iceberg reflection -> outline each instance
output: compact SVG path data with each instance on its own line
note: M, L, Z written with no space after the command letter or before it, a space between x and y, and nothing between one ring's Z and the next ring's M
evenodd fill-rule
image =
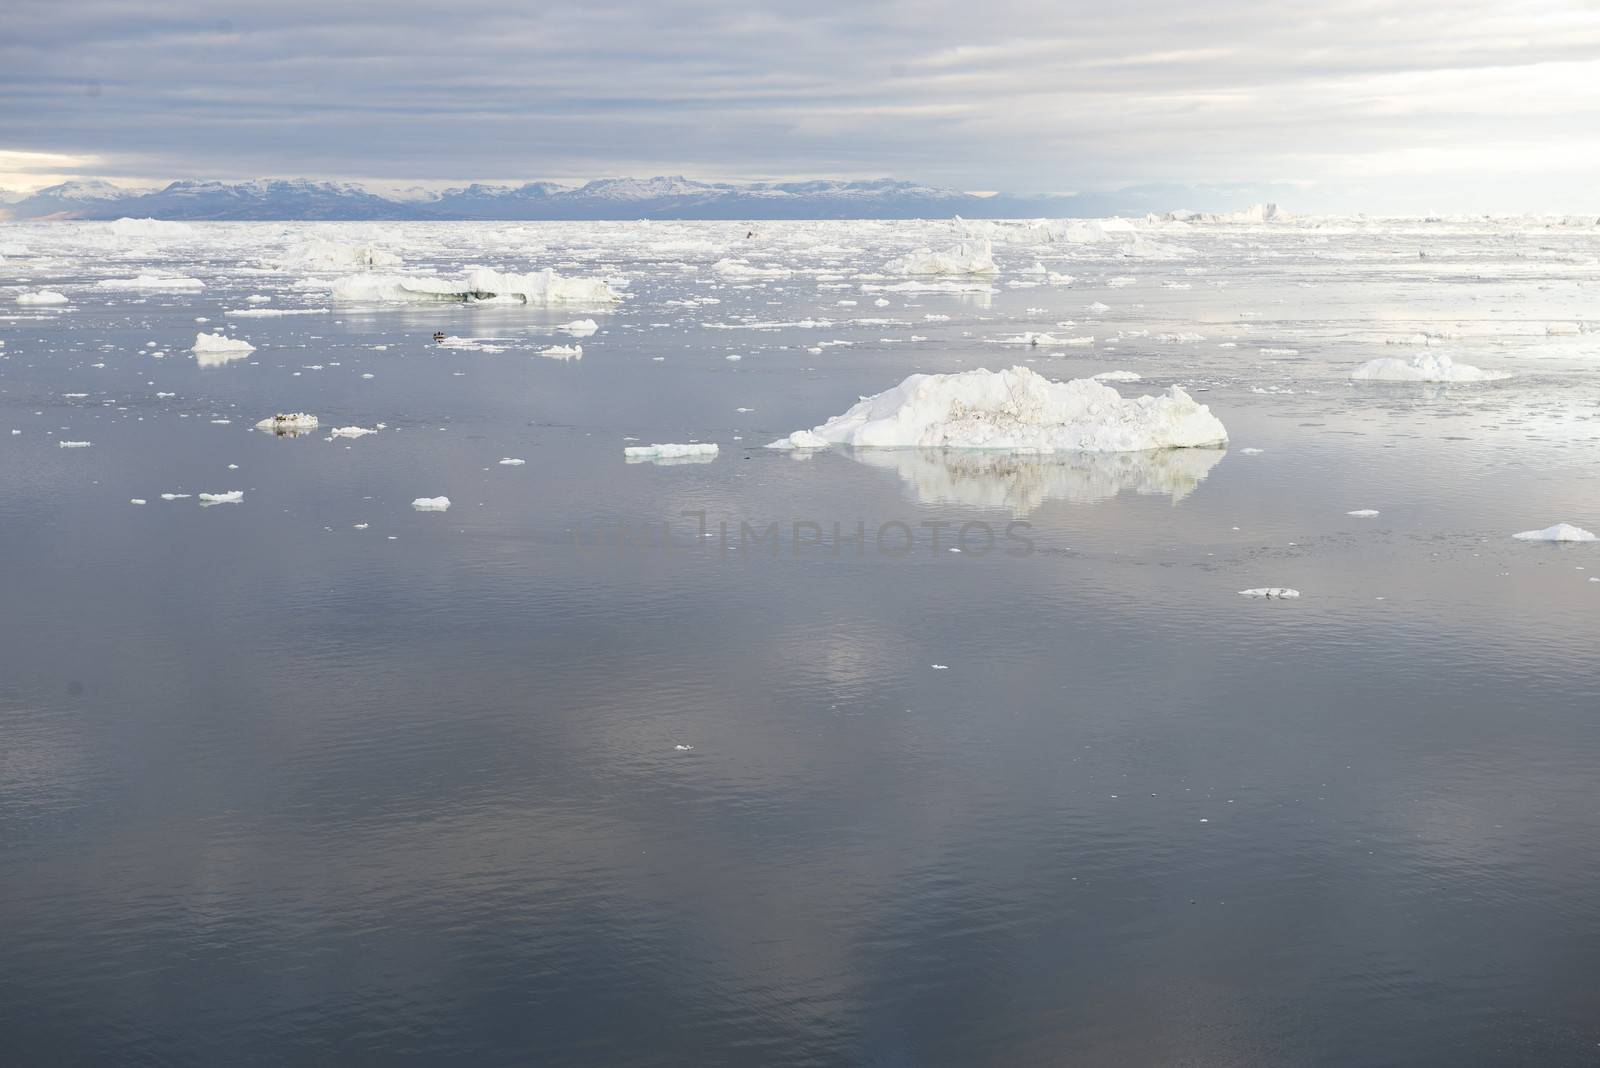
M907 483L918 503L963 505L978 508L1005 509L1025 515L1053 498L1087 504L1115 497L1123 492L1169 496L1174 503L1190 495L1226 453L1226 448L1190 448L1129 452L1097 452L1019 453L995 450L919 449L846 449L857 462L894 471Z

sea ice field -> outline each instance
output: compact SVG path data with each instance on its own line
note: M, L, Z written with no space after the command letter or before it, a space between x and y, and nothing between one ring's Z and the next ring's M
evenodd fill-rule
M1290 219L1259 213L1118 220L752 223L41 223L0 225L0 1025L13 1064L881 1064L1589 1064L1600 1049L1600 795L1600 229L1593 218Z

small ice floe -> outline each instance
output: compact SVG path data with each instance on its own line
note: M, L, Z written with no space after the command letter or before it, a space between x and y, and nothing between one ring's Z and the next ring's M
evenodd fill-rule
M729 354L725 356L725 360L731 362L737 362L742 360L742 355L738 354Z
M582 319L559 325L556 329L576 337L588 337L597 332L599 327L596 321L592 319Z
M1239 591L1240 596L1268 599L1296 599L1300 597L1300 592L1296 589L1280 587L1266 587L1262 588L1253 588Z
M1247 447L1240 450L1241 453L1245 455L1257 455L1261 454L1266 450L1256 447Z
M800 430L768 444L764 448L779 450L802 450L825 449L831 446L830 441L809 430Z
M1351 375L1351 380L1360 381L1426 383L1465 383L1498 381L1512 377L1507 373L1487 371L1467 364L1457 364L1449 354L1423 353L1409 360L1393 357L1375 359L1358 367Z
M255 347L246 340L226 336L220 333L209 333L201 332L197 333L191 350L198 354L232 355L241 356L254 351Z
M329 314L330 310L326 308L298 308L294 309L272 308L256 308L254 309L228 310L224 311L224 315L230 317L263 318L272 318Z
M626 460L633 461L697 459L708 459L718 456L719 448L716 443L667 443L625 447L624 452Z
M948 670L948 665L939 664L935 663L930 665L932 670Z
M162 493L159 498L165 501L174 501L184 499L188 499L193 495L185 493Z
M1377 510L1373 509L1360 509L1348 511L1345 515L1360 518L1369 518L1376 517L1381 513Z
M1100 381L1127 382L1137 382L1142 380L1142 376L1135 372L1124 370L1111 370L1090 376L1095 380Z
M451 502L447 496L440 496L431 498L418 498L413 500L412 505L413 509L419 511L434 511L443 512L449 509Z
M1086 310L1092 313L1099 314L1111 310L1111 306L1099 301L1094 302L1085 306Z
M255 423L255 429L272 432L284 436L291 436L317 429L319 425L317 416L304 413L280 413Z
M62 440L57 442L60 448L66 448L73 449L90 447L92 443L88 441L76 441Z
M141 498L131 498L129 502L132 505L145 505L147 501Z
M17 295L16 303L26 305L48 305L69 303L69 298L60 292L44 289L34 292L24 292Z
M537 355L549 358L565 360L581 359L583 355L582 345L556 345L547 347L539 351Z
M236 490L216 493L201 492L198 496L202 506L239 503L243 500L244 494L242 490Z
M691 751L695 748L693 745L683 744L679 743L674 746L675 751Z
M1515 539L1529 541L1560 542L1592 542L1598 540L1596 535L1582 528L1566 523L1559 523L1546 529L1520 532L1513 535Z
M524 465L526 461L520 458L504 457L498 460L498 465L509 466L519 466Z
M349 438L353 439L377 433L378 429L365 428L358 426L335 427L329 432L333 438Z

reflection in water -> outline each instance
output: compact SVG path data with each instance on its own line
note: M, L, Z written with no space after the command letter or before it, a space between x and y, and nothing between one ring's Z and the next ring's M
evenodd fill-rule
M193 353L195 359L199 368L212 368L225 366L231 363L246 359L251 355L251 351L199 349Z
M1008 509L1015 514L1028 514L1051 498L1086 503L1107 499L1126 491L1142 494L1170 496L1174 503L1190 495L1222 457L1227 449L1172 449L1140 452L1020 454L1000 450L918 449L862 449L850 451L854 458L869 465L895 470L910 486L919 504L954 504L982 508Z

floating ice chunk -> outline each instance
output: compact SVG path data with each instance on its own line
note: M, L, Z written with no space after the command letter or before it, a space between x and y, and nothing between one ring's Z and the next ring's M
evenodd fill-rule
M44 289L34 292L24 292L17 295L16 303L26 305L48 305L69 303L69 298L60 292Z
M505 457L500 459L498 463L505 466L519 466L524 465L526 461L520 458Z
M679 743L674 745L675 751L692 751L695 747L692 745Z
M1275 599L1296 599L1300 597L1300 591L1291 588L1277 587L1265 587L1248 589L1239 591L1241 596L1256 598Z
M1098 314L1111 310L1110 306L1100 301L1097 301L1085 306L1087 311Z
M333 438L348 438L353 439L377 433L377 430L353 425L334 428L329 432Z
M132 505L145 505L147 501L141 498L131 498L129 502Z
M1452 357L1446 354L1423 353L1409 360L1393 357L1378 358L1360 366L1351 375L1352 380L1363 381L1453 383L1497 381L1509 378L1509 374L1482 370L1470 365L1455 363Z
M1113 388L1089 379L1055 383L1023 366L996 372L984 369L948 374L914 374L892 389L863 400L842 414L811 430L818 437L832 443L864 447L937 447L1001 449L1023 452L1088 451L1116 452L1226 444L1228 434L1220 421L1176 385L1162 395L1124 399Z
M599 327L594 319L583 319L562 324L556 328L575 337L588 337L597 332Z
M62 440L57 442L60 448L69 448L71 449L91 447L92 443L88 441L78 441Z
M96 282L96 287L101 289L127 291L190 291L204 288L204 284L201 280L187 277L165 276L145 274L126 279L106 279Z
M191 494L183 493L161 493L160 498L165 501L172 501L191 498Z
M317 416L304 413L280 413L255 423L255 429L290 435L317 429L319 424Z
M718 455L719 449L717 443L696 443L682 444L668 443L625 447L624 452L626 458L633 461L646 460L666 460L700 458L708 459Z
M1143 380L1139 374L1128 370L1112 370L1092 375L1093 379L1099 381L1130 382L1137 382Z
M255 347L246 340L239 338L231 338L220 333L206 333L202 332L197 334L191 350L199 356L218 358L210 362L224 362L228 359L240 358L254 351ZM202 358L201 363L206 364L206 360Z
M1362 518L1370 518L1378 516L1380 512L1374 509L1359 509L1346 512L1347 516Z
M198 496L202 506L220 504L241 503L244 496L242 489L217 493L201 492Z
M975 238L961 241L945 251L936 252L926 247L886 262L884 269L885 273L895 275L940 276L949 275L992 275L998 273L998 268L993 259L991 242L986 238Z
M1596 535L1582 528L1566 523L1559 523L1546 529L1520 532L1513 535L1515 539L1529 541L1564 542L1592 542L1598 540Z
M550 358L565 360L581 359L583 355L582 345L557 345L547 347L539 351L537 355Z
M451 503L447 495L431 498L418 498L413 500L412 505L413 509L419 511L437 511L442 512L449 509Z
M769 443L765 448L779 450L799 450L822 449L831 447L832 442L809 430L801 430L793 433L788 436Z
M737 362L742 361L743 357L739 354L729 354L724 357L726 361L733 362Z

